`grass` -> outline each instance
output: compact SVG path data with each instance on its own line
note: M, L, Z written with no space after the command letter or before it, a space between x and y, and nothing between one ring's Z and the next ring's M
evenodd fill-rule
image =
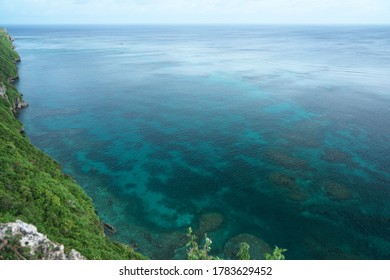
M33 224L52 241L63 244L69 250L73 248L89 259L144 259L146 258L128 246L111 241L105 236L102 223L96 214L91 200L70 176L63 173L59 164L30 143L29 139L22 134L23 126L14 116L12 112L17 97L22 98L10 81L18 76L17 68L15 61L19 59L18 54L13 50L11 41L5 30L0 29L0 80L7 88L6 97L0 97L0 223L13 222L17 219ZM5 251L0 249L0 260L2 255Z

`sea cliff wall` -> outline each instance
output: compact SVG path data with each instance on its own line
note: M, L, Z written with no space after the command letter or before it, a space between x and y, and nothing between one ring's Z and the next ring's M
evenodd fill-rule
M128 246L109 240L104 233L104 225L96 214L91 200L70 176L62 173L60 165L47 155L31 144L29 140L23 133L23 126L15 117L15 113L28 105L23 99L21 95L13 84L14 80L18 78L17 62L21 59L15 51L12 40L6 30L0 28L0 223L9 223L18 220L34 225L37 229L55 243L63 244L68 250L75 249L88 259L142 259L146 258ZM5 255L4 245L0 250L0 259Z
M85 258L78 252L72 249L67 252L62 244L57 244L48 239L45 235L39 233L34 225L27 224L19 220L15 221L17 222L0 224L0 249L2 252L0 259L17 259L24 260L28 259L53 260L84 260Z

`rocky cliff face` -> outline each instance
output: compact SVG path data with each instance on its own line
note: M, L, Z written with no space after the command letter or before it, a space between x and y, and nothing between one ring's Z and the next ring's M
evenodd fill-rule
M17 221L13 223L6 223L0 224L0 258L6 256L7 252L8 252L20 259L32 259L55 260L81 260L86 259L80 253L72 249L68 253L65 249L63 245L52 242L44 235L38 232L36 227L33 225L25 223L17 219Z
M22 94L17 91L15 87L12 83L18 78L18 70L16 64L20 61L20 57L14 50L13 42L13 38L9 36L5 29L0 28L0 97L6 99L12 112L16 113L18 111L28 106L27 102L23 101Z
M6 89L5 85L1 82L0 83L0 97L5 97L6 93Z
M16 112L26 107L28 107L29 104L21 99L20 97L17 97L15 101L15 105L13 109L13 112Z

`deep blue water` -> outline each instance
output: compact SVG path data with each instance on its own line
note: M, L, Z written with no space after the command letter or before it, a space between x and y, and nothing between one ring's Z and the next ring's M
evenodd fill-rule
M208 231L213 243L213 254L228 258L232 238L243 233L254 235L248 239L260 238L271 246L287 248L287 259L390 259L390 26L83 26L7 26L8 30L16 39L15 44L21 57L19 88L31 105L19 115L31 141L62 164L64 171L72 175L92 198L101 219L119 229L111 238L133 245L137 243L137 249L152 258L167 259L182 256L186 230L191 225L198 234Z

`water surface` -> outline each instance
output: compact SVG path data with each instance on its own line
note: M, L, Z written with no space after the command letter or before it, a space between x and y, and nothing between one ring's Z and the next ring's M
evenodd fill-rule
M21 57L19 88L31 105L19 116L31 141L62 164L64 171L72 175L92 198L102 220L115 226L119 230L112 238L132 245L151 258L166 259L183 257L186 230L190 225L200 236L207 230L213 241L213 254L226 258L231 257L232 245L240 233L252 243L259 238L271 246L288 248L287 259L390 259L390 61L390 27L386 26L139 26L8 26L8 30L16 39L15 44Z

